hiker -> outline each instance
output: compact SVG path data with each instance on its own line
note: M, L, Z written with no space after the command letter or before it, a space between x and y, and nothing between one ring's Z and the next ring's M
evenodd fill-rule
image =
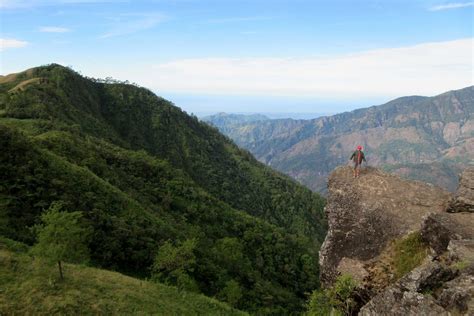
M358 177L360 173L360 167L362 163L362 161L365 161L366 162L365 156L362 150L362 146L358 145L356 151L354 151L349 160L353 160L354 164L354 178Z

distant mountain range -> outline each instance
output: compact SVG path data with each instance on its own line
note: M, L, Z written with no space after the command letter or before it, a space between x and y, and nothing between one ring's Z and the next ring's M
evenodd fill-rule
M300 112L257 112L253 113L245 112L240 113L240 112L227 113L223 112L215 113L199 113L193 113L202 120L207 121L213 120L217 116L223 117L226 116L238 116L234 118L240 118L245 121L249 119L253 120L257 118L256 120L270 119L298 119L296 120L304 119L308 120L330 115L335 113L322 113Z
M223 114L206 118L209 123L213 124L242 147L247 149L261 161L293 177L313 190L324 193L326 189L326 180L329 172L339 165L346 164L351 153L358 144L363 146L370 165L376 166L411 179L420 180L438 185L452 191L456 188L459 171L466 166L474 163L474 85L460 90L450 91L434 97L411 96L398 98L385 104L310 120L296 120L290 119L245 121L226 120Z
M230 114L222 112L214 115L208 116L202 118L203 121L211 121L214 126L219 127L223 127L236 124L249 123L253 122L271 120L268 116L261 114Z

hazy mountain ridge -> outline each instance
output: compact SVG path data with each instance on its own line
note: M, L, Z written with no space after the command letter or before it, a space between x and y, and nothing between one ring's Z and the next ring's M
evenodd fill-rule
M452 91L433 97L412 96L399 98L382 105L357 110L311 120L275 120L235 125L231 128L225 127L221 130L241 146L249 150L261 161L291 176L316 191L325 192L327 174L337 166L346 163L351 152L358 143L364 146L370 164L384 168L405 176L438 184L450 190L454 190L457 182L457 175L461 168L472 162L474 158L474 86L458 90Z
M269 120L270 118L265 115L261 114L230 114L222 112L217 114L203 117L202 116L202 120L206 122L212 122L214 126L218 127L227 125L228 124L237 124Z

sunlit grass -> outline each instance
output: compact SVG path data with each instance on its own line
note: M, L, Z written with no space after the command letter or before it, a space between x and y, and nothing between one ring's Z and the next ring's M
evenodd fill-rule
M16 253L11 251L4 241L0 239L0 315L7 315L19 314L42 315L62 314L67 315L90 314L112 314L116 315L149 314L172 315L244 315L244 313L232 309L228 306L216 300L201 295L184 292L172 287L126 276L119 273L83 266L68 264L64 266L65 280L60 282L56 267L47 265L38 258L34 258L25 253Z

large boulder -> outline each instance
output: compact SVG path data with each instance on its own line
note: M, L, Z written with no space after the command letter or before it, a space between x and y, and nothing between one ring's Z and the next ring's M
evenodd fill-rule
M474 267L474 239L469 239L467 240L451 240L447 247L448 253L448 258L452 261L464 262L466 265L470 265Z
M474 281L473 276L468 273L468 270L460 271L456 265L446 265L442 263L434 261L428 261L413 270L394 284L386 288L364 305L359 312L359 315L369 316L376 315L452 315L453 313L463 315L471 315L473 310L474 296Z
M453 279L458 275L459 271L455 269L450 268L438 262L434 261L430 261L414 269L409 273L403 277L398 281L396 286L405 291L419 292L423 292L431 290L437 287L438 285Z
M447 211L450 212L474 212L474 166L466 169L461 173L459 185L454 198L450 202Z
M444 308L457 314L474 315L474 275L470 274L464 274L459 277L444 284L443 288L441 292L438 296L437 302Z
M448 245L451 240L474 239L474 213L434 213L428 215L424 221L421 228L421 237L438 255L447 250Z
M446 264L434 261L428 261L413 270L394 284L386 288L374 297L360 309L359 315L369 316L377 315L474 315L474 266L470 263L459 262L455 264L446 265Z
M328 233L320 251L321 279L323 286L331 286L337 276L343 273L351 274L359 283L359 289L365 294L359 314L368 316L377 315L474 315L474 214L472 210L474 175L473 168L463 172L458 191L455 196L441 189L425 183L405 180L373 168L364 169L359 178L354 178L350 167L339 167L333 172L329 179L326 212L329 226ZM424 249L432 248L420 264L400 278L395 273L393 265L397 242L412 232L419 232Z
M467 171L462 174L460 187L454 199L450 199L447 209L453 213L435 212L426 215L421 225L420 234L422 239L433 251L433 257L428 257L423 264L414 269L395 283L388 286L370 300L360 311L360 315L432 315L474 315L474 213L466 210L466 199L461 198L469 194L468 184L473 183L474 173ZM464 201L461 208L460 200Z
M325 210L329 226L328 233L320 251L321 279L323 285L328 286L333 283L337 275L343 272L349 272L346 268L352 266L358 269L352 274L363 276L364 272L359 269L365 263L375 258L382 252L389 242L419 229L425 217L431 213L439 213L444 211L451 196L447 191L422 182L404 180L397 176L391 175L374 168L364 168L359 178L353 178L352 167L339 167L329 176L327 205Z
M362 307L358 315L365 316L378 316L382 315L387 316L398 316L402 315L407 316L422 316L443 315L447 316L450 314L431 297L412 291L404 291L397 287L390 287L378 295L363 307Z

